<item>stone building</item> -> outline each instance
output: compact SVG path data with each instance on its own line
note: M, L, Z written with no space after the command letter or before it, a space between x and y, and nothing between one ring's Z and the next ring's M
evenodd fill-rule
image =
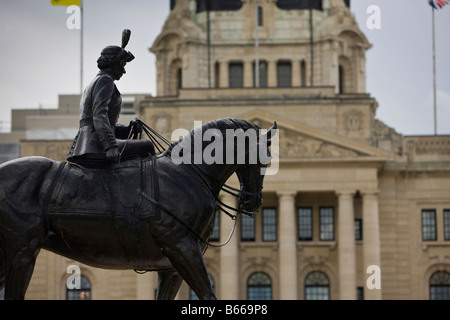
M278 173L265 177L262 208L254 219L241 217L231 242L221 248L208 248L205 257L209 273L219 299L421 299L450 298L450 136L404 136L375 118L378 102L365 89L366 52L371 46L349 10L349 2L341 0L306 1L280 0L211 0L171 0L171 13L150 50L157 57L157 96L143 99L139 108L140 118L167 137L178 128L192 129L195 121L206 121L227 117L247 119L266 129L276 120L279 128L279 151ZM96 299L153 299L157 282L155 274L138 275L131 271L106 271L92 268L43 251L39 257L27 297L31 299L63 299L74 293L66 290L67 266L80 265L84 286L80 293ZM234 225L226 215L219 215L212 243L224 243ZM39 146L32 141L23 140L22 156L35 154ZM188 286L183 284L177 296L181 299L195 298ZM231 205L236 206L235 199L224 194L222 200Z

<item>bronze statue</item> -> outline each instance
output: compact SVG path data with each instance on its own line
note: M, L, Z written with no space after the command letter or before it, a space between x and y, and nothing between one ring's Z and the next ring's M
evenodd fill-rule
M132 122L129 126L119 125L117 123L121 109L122 99L114 81L119 79L126 73L125 68L126 63L131 62L134 58L133 54L125 49L130 39L131 31L126 29L122 34L122 46L109 46L103 49L97 63L100 71L83 93L81 101L81 112L80 127L67 157L68 161L85 164L96 163L100 165L108 160L117 163L123 158L132 155L155 155L154 145L148 140L126 140L134 130L139 130L138 123Z
M202 255L213 229L219 192L229 177L236 172L240 183L239 206L241 210L256 211L261 205L265 163L258 157L257 162L249 161L255 148L269 154L268 141L274 130L270 130L245 144L245 150L233 150L231 158L225 151L221 160L235 160L212 163L174 163L173 150L200 130L216 129L220 131L228 147L226 129L259 130L253 123L237 119L219 119L208 123L190 132L181 140L173 144L161 155L149 157L132 157L118 164L112 162L100 168L88 168L75 163L58 162L42 157L23 157L0 165L0 290L5 287L5 299L24 299L37 257L41 248L94 267L110 269L131 269L159 272L158 299L174 299L183 278L200 299L216 299ZM201 140L201 150L205 150L214 142ZM243 154L245 161L236 161Z

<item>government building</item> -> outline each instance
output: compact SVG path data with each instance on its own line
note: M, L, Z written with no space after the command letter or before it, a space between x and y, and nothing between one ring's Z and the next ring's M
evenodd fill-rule
M128 97L132 113L121 116L118 122L127 123L127 117L138 117L169 139L178 128L192 130L195 121L207 122L215 119L232 117L246 119L268 130L276 120L278 127L278 144L271 149L279 160L270 164L275 173L265 176L262 207L255 217L240 216L231 241L221 248L210 246L204 255L210 277L219 299L329 300L411 300L450 299L450 136L405 136L376 119L378 100L366 91L366 54L371 45L351 14L349 1L339 0L308 1L296 0L171 0L171 11L149 51L156 56L157 81L156 96L142 95ZM96 269L42 250L39 256L26 299L154 299L158 274ZM35 126L21 130L34 130L35 134L22 136L20 140L20 156L41 155L63 161L73 138L41 135L41 140L36 133L46 132L45 115L34 115L24 122ZM218 245L226 243L235 223L225 214L218 212L211 244ZM73 265L81 271L81 289L67 289L67 280L72 275ZM196 299L195 295L183 282L176 299ZM75 112L70 115L59 114L76 133L78 121ZM221 200L231 206L236 206L236 198L224 193ZM76 110L79 96L68 98ZM233 176L228 184L238 187L237 179Z

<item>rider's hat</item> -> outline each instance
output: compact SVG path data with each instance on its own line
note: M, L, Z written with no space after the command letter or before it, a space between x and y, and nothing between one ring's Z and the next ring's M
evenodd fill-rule
M108 60L112 61L116 61L118 60L125 63L130 62L135 58L133 54L130 52L125 50L125 48L129 41L131 33L131 31L127 29L125 29L122 33L122 45L121 47L117 46L108 46L104 48L101 52L101 57L98 59L101 60L103 56L105 58L109 58Z

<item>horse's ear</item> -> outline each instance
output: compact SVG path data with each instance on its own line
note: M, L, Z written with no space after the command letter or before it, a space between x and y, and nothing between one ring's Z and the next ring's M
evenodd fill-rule
M265 133L267 136L267 140L271 139L276 133L277 128L277 124L275 120L274 123L272 127Z

